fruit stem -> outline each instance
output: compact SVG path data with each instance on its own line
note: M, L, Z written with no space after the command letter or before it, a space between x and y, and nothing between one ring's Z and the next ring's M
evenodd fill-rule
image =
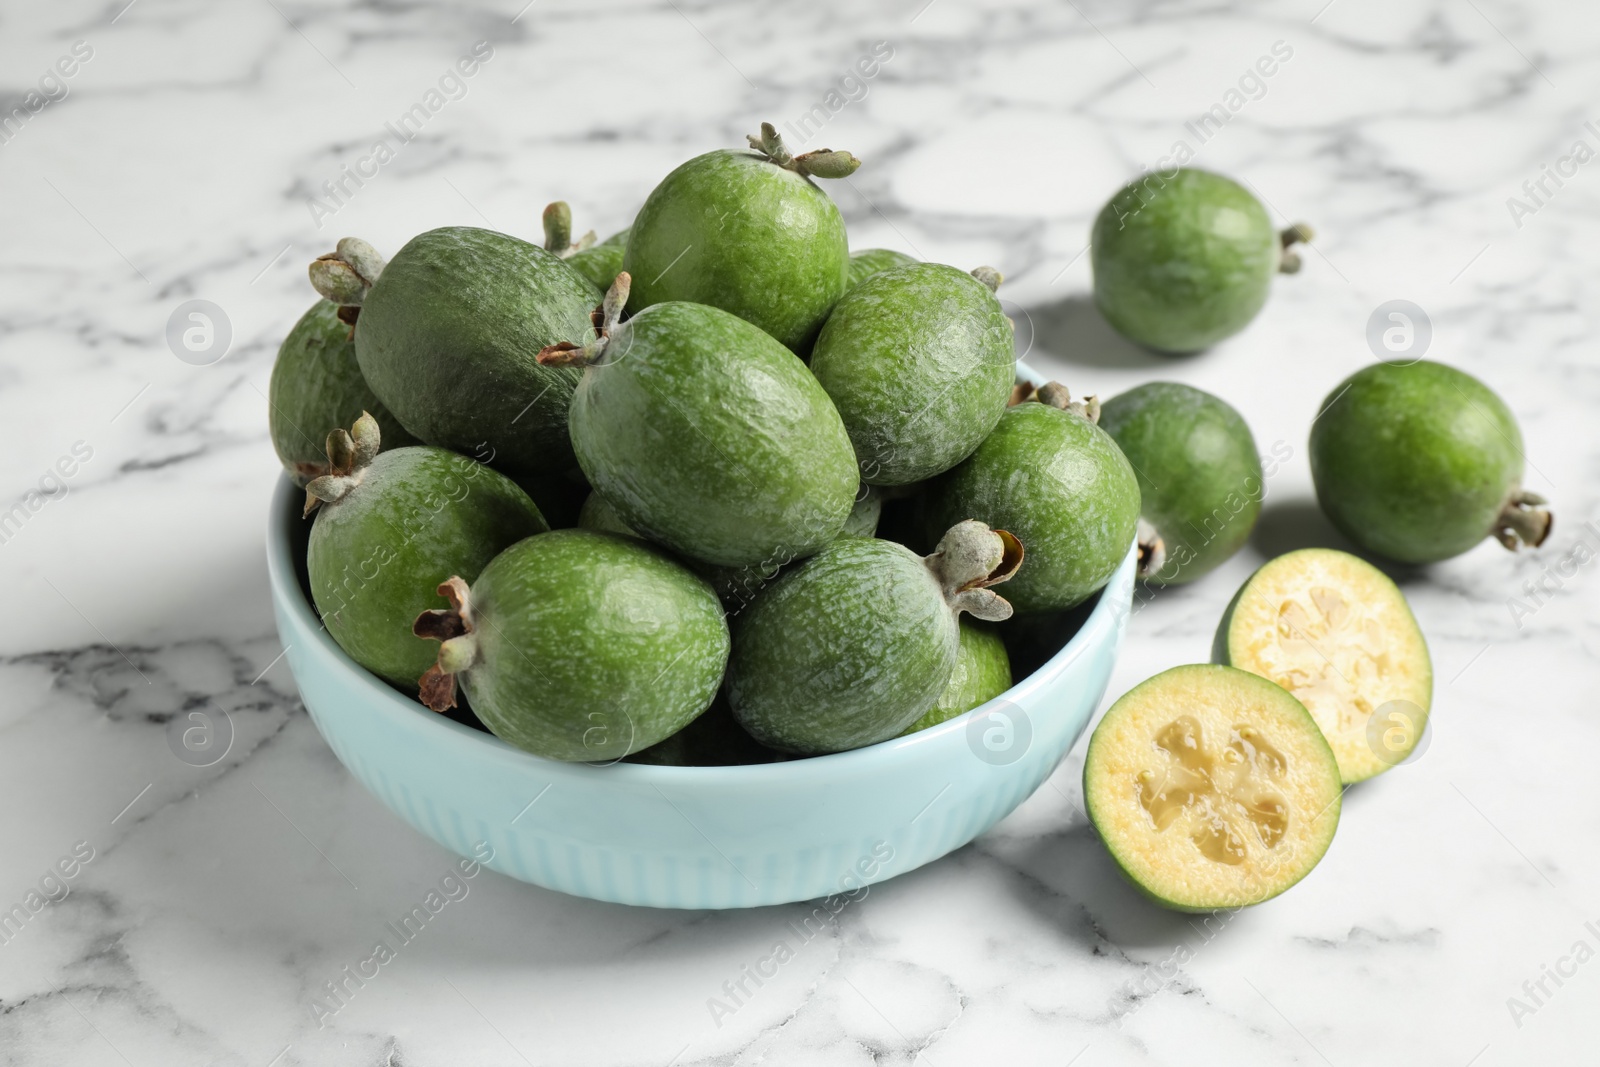
M413 623L413 632L419 638L441 641L438 659L419 680L419 699L424 705L439 713L456 706L456 676L471 667L477 661L478 649L472 616L469 586L458 576L452 576L437 587L437 593L448 600L449 608L424 610Z
M1281 252L1279 272L1289 274L1298 273L1303 263L1298 253L1292 250L1292 246L1298 243L1310 243L1314 238L1315 232L1307 223L1296 223L1280 232Z
M1008 531L992 529L978 520L965 520L951 528L941 539L934 553L923 560L939 583L947 603L958 615L962 610L986 621L1001 621L1012 616L1012 605L989 588L1012 578L1023 562L1024 550L1020 541Z
M1553 527L1553 515L1544 505L1548 502L1540 495L1519 488L1513 490L1497 519L1492 534L1508 550L1516 551L1524 547L1538 547L1546 541Z
M358 307L363 303L366 293L376 281L387 264L385 259L368 243L358 238L345 237L339 240L334 252L319 257L309 265L309 274L312 285L323 297L343 307Z
M997 269L987 266L980 266L970 271L971 275L989 288L991 292L996 292L1004 280L1004 276Z
M1098 425L1100 413L1100 404L1097 395L1092 395L1081 401L1073 401L1067 387L1057 382L1050 382L1036 389L1033 399L1052 407L1077 414Z
M546 347L538 353L537 360L541 365L570 366L588 366L598 362L608 347L611 334L619 324L631 289L631 275L627 271L619 272L605 296L599 311L599 320L596 324L597 336L581 346L571 342L560 342Z
M570 207L565 201L557 201L547 205L542 215L544 249L564 259L595 244L597 236L594 230L587 231L575 244L571 239L572 228Z
M1166 560L1166 551L1164 540L1154 526L1141 517L1137 525L1138 558L1136 575L1141 580L1148 580L1160 572Z
M303 517L309 516L323 503L333 504L342 499L363 480L366 471L380 450L381 438L379 425L373 416L364 411L349 431L337 428L328 434L325 446L328 462L326 472L307 483Z
M752 135L746 136L750 147L781 168L790 170L807 177L846 178L859 168L861 161L848 152L822 148L796 157L789 153L774 126L769 122L762 122L760 137Z

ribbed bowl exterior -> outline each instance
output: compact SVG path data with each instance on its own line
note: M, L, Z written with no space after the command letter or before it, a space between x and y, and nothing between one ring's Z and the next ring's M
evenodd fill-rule
M769 765L691 768L629 764L598 766L547 761L436 714L391 688L352 662L322 628L297 578L301 494L286 477L277 488L268 534L268 561L277 625L305 706L335 755L365 787L411 826L447 849L523 881L582 897L643 906L696 909L753 907L843 894L919 867L965 844L1010 813L1046 779L1083 731L1105 691L1126 625L1136 558L1131 549L1075 637L1047 663L995 701L938 727L854 751Z

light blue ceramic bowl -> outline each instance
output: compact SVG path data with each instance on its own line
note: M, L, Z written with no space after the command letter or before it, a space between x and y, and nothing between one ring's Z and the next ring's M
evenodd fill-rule
M365 787L412 826L446 848L518 879L573 895L628 904L675 908L731 908L775 904L845 894L936 860L990 828L1037 789L1079 737L1103 696L1125 628L1136 558L1131 550L1066 647L997 700L935 728L855 751L758 766L689 768L620 763L604 767L544 760L426 709L355 665L324 631L299 582L296 555L304 550L303 495L285 476L275 495L268 534L269 573L279 631L306 708L335 754Z

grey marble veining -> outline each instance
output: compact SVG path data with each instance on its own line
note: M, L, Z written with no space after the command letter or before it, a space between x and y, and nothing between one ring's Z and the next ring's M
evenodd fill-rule
M86 1065L910 1063L1475 1065L1587 1061L1600 985L1599 749L1600 561L1558 565L1600 517L1600 379L1592 333L1600 212L1600 152L1600 26L1586 4L1340 0L1299 3L652 3L310 4L285 0L117 0L10 6L0 14L0 110L28 114L0 130L0 504L17 516L0 533L9 604L0 631L0 909L24 908L0 945L0 1063ZM1514 557L1491 543L1429 570L1396 572L1433 646L1438 688L1429 745L1416 762L1348 792L1339 836L1317 872L1287 895L1252 911L1206 919L1154 910L1121 883L1081 811L1081 746L1020 810L964 850L872 890L807 941L793 933L804 905L722 914L639 911L563 897L484 872L331 1014L313 1007L455 863L372 800L337 763L300 707L268 610L261 538L275 465L263 398L277 342L312 299L304 264L350 233L390 251L429 226L465 222L532 237L544 202L567 198L579 229L620 229L661 174L694 153L739 143L767 118L801 147L850 148L866 165L831 189L859 247L885 246L964 266L994 264L1032 363L1081 392L1107 395L1158 376L1223 394L1247 416L1262 447L1288 447L1251 546L1214 576L1140 606L1111 694L1167 666L1204 659L1216 619L1238 583L1267 555L1336 538L1311 504L1305 429L1334 383L1369 360L1367 316L1393 298L1424 307L1434 331L1429 353L1487 379L1522 419L1532 488L1554 499L1559 522L1546 550ZM1311 221L1319 240L1248 331L1199 357L1163 360L1121 342L1092 311L1086 241L1093 214L1119 182L1178 153L1249 181L1280 222ZM202 367L174 358L167 319L191 298L220 306L233 333L225 359ZM198 768L175 757L169 732L196 708L234 724L226 758ZM791 950L775 976L735 1003L726 987L783 940ZM393 125L433 91L440 103L405 137ZM440 81L475 45L488 52L471 77Z

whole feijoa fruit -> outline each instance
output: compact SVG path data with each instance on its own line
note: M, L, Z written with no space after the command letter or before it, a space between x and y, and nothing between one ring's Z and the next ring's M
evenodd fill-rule
M542 366L536 358L542 348L561 341L581 343L594 336L591 317L602 293L556 255L506 234L469 227L445 227L417 235L387 264L363 241L341 239L338 251L311 264L312 283L330 300L359 308L355 340L360 367L371 388L408 431L425 442L474 456L514 475L561 475L575 467L567 432L567 412L578 375L570 368Z
M752 151L716 151L693 158L670 173L649 195L630 229L623 268L635 279L628 310L635 313L663 302L684 301L713 306L751 322L797 353L805 354L848 281L849 252L843 219L834 203L811 179L848 176L860 163L847 153L826 150L791 157L771 124L762 124L762 138L750 137Z
M719 602L707 584L659 551L636 540L574 528L525 538L494 557L470 587L458 576L438 587L452 606L417 616L415 633L438 641L436 662L421 679L421 699L436 711L453 706L459 679L478 718L498 737L537 756L566 761L614 761L652 746L683 729L713 702L729 655L729 635Z
M873 248L851 253L849 263L848 288L853 288L872 275L888 270L918 262L914 257L894 250Z
M859 484L849 438L833 404L802 361L751 323L710 306L677 302L654 305L618 324L630 276L624 271L607 296L603 336L584 348L558 346L540 357L586 366L571 407L571 440L584 474L625 525L681 554L708 563L738 566L767 563L776 566L812 553L838 536L851 512Z
M414 690L419 677L435 659L435 648L411 633L410 620L437 602L432 590L451 575L476 575L489 561L510 544L548 528L535 504L507 477L457 453L424 445L379 452L380 436L376 421L364 413L350 432L335 430L328 438L329 472L307 485L307 511L317 510L306 555L312 598L330 635L356 662L398 686Z
M1156 584L1177 584L1197 579L1231 557L1246 543L1259 515L1264 488L1262 467L1250 429L1238 412L1220 398L1190 386L1171 382L1151 382L1119 395L1102 406L1098 425L1114 439L1135 471L1141 496L1141 549L1139 577Z
M1283 687L1304 704L1332 748L1344 783L1365 780L1405 760L1421 738L1431 706L1432 684L1431 658L1424 637L1399 588L1377 568L1347 552L1311 547L1282 555L1265 564L1244 584L1230 604L1216 632L1214 659L1258 675Z
M545 249L557 255L602 291L607 290L621 271L629 230L623 230L600 242L592 229L573 242L571 235L571 213L569 205L561 200L547 206L542 216L545 236Z
M1376 363L1354 373L1329 395L1310 433L1310 465L1320 507L1338 529L1367 551L1404 563L1429 563L1460 555L1491 535L1509 549L1543 544L1553 523L1543 498L1522 488L1525 460L1522 437L1516 419L1501 399L1477 378L1441 363L1419 361L1405 365Z
M1326 852L1338 824L1342 789L1333 753L1306 709L1289 692L1258 676L1225 666L1192 665L1172 668L1136 686L1115 702L1095 729L1085 757L1083 798L1091 823L1117 864L1133 885L1158 904L1180 911L1203 912L1256 904L1282 893L1310 872Z
M676 733L648 748L627 757L627 762L664 766L730 766L764 764L783 761L793 757L762 745L744 730L733 716L724 695L720 691L712 706Z
M945 687L933 704L905 730L903 734L911 734L945 722L983 704L1007 691L1012 685L1011 667L1005 644L995 630L983 624L962 619L960 623L959 647L955 666Z
M1006 408L1015 379L1015 359L1010 325L988 281L998 285L998 273L982 268L972 275L941 263L916 263L875 274L849 291L835 306L813 348L809 366L839 411L854 446L863 480L875 485L904 485L940 474L968 456L993 429Z
M1274 274L1298 270L1300 262L1290 245L1311 239L1311 229L1301 224L1276 233L1265 209L1253 194L1230 179L1199 169L1181 168L1171 177L1151 172L1116 193L1098 215L1092 231L1091 256L1096 303L1109 323L1130 340L1160 351L1183 353L1203 349L1245 328L1265 304Z
M270 436L280 461L299 487L327 472L325 444L329 431L352 424L364 411L370 413L379 424L384 448L396 448L418 443L385 408L367 384L358 366L351 326L339 317L340 307L326 300L319 300L297 322L281 345L271 373L268 392Z
M1036 397L1010 407L974 454L932 484L923 501L924 530L929 533L967 517L1012 531L1028 548L1029 564L1007 588L1007 596L1020 615L1071 608L1101 589L1133 546L1139 520L1140 494L1135 474L1115 442L1096 424L1099 403L1091 397L1086 403L1072 402L1065 388L1055 383L1040 387Z
M840 538L766 588L734 620L734 652L729 665L726 689L735 718L759 742L784 751L812 754L840 751L871 744L899 735L940 697L958 660L959 612L996 621L1010 616L1010 606L988 587L1008 579L1022 562L1022 549L1014 536L968 521L947 532L935 554L923 559L902 546L873 538Z

